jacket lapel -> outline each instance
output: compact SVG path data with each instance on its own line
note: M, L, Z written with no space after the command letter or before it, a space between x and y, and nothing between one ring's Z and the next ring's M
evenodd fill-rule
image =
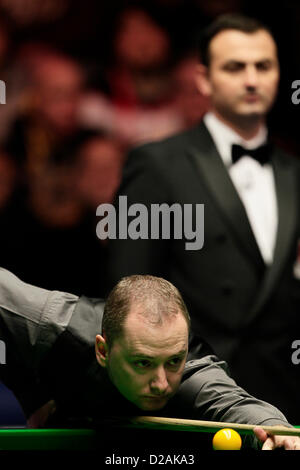
M261 268L265 266L253 233L244 207L221 158L217 151L212 139L204 124L197 129L198 134L195 133L192 143L189 147L189 154L196 166L214 199L219 208L222 215L234 234L239 245L249 257L254 262Z
M274 172L277 199L278 215L278 226L276 243L274 252L273 263L266 269L262 284L257 297L250 313L247 317L245 326L249 325L261 310L263 306L272 292L276 282L278 281L280 274L287 261L295 235L299 211L298 199L297 182L298 176L293 165L289 162L288 157L283 154L279 149L275 149L272 161Z

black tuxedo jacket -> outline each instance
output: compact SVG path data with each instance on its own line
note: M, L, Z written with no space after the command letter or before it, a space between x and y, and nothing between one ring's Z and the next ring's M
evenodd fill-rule
M144 145L133 150L129 156L118 195L127 195L127 204L141 203L150 208L151 204L192 204L194 209L200 203L204 204L204 247L197 251L187 251L185 247L186 239L155 240L147 239L109 240L109 288L123 276L136 273L158 275L170 280L181 292L191 314L193 329L210 343L218 356L227 360L235 379L254 394L278 405L292 421L300 420L300 410L298 406L297 387L300 367L291 362L292 342L299 337L300 281L295 278L294 273L299 237L300 167L297 159L274 147L271 159L275 177L279 224L273 265L266 267L259 250L244 208L221 158L205 125L201 125L163 141Z

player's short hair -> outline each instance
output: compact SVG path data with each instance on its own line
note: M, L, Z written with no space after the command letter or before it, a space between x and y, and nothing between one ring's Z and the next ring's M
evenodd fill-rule
M171 319L172 317L181 313L184 317L190 331L190 317L186 306L178 289L172 284L165 279L149 275L132 275L121 279L117 285L111 291L106 301L103 316L102 327L105 334L108 346L111 347L114 340L122 335L125 320L129 312L132 305L140 307L139 314L146 320L144 321L155 325L161 325L165 319Z
M235 30L249 34L254 33L260 30L265 30L274 38L273 34L268 26L255 18L236 13L227 13L219 16L200 33L199 44L199 59L204 65L209 66L210 62L210 52L209 47L212 40L219 33L226 30Z

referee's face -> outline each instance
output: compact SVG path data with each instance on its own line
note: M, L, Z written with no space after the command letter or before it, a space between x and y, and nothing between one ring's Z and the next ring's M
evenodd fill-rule
M163 408L171 397L175 394L180 384L188 351L188 327L185 317L180 313L176 314L169 318L164 319L161 324L152 324L139 314L138 308L132 308L125 321L123 335L115 340L110 350L101 355L100 347L103 353L103 342L100 335L97 336L98 350L96 344L96 353L98 361L102 366L107 368L110 379L122 395L142 410L157 410Z
M210 98L212 110L226 121L234 122L240 119L263 118L269 110L273 103L277 92L279 77L279 68L276 45L271 35L266 30L262 29L252 33L247 33L236 30L226 30L219 33L213 38L209 46L209 52L210 62L208 67L200 65L198 69L197 84L203 94Z

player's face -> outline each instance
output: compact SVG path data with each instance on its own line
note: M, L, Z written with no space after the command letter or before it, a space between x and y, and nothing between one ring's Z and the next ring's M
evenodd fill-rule
M227 30L219 33L212 40L209 47L210 63L208 68L200 66L197 81L200 91L210 98L212 109L226 119L251 116L264 116L273 104L277 92L279 77L279 69L276 45L270 34L265 29L249 34L234 30Z
M179 387L188 351L188 327L185 319L182 314L175 315L170 319L165 320L162 325L154 325L146 322L138 313L138 309L133 309L126 318L123 336L115 340L108 354L106 367L111 380L123 396L142 410L157 410L163 408Z

